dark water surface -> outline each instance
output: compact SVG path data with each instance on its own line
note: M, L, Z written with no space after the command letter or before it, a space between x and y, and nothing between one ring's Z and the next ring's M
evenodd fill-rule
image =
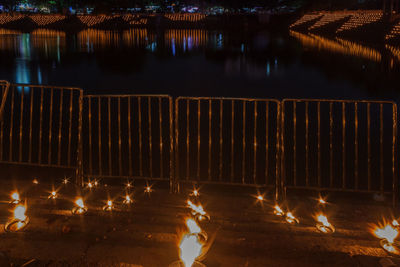
M319 36L288 32L271 33L267 31L247 33L182 29L172 30L158 30L134 29L123 31L106 31L91 29L74 34L42 29L29 33L23 33L10 30L0 29L0 78L16 83L47 84L80 87L90 94L113 93L152 94L169 94L175 96L219 96L283 98L287 97L314 98L400 99L400 48L393 46L378 45L374 47L359 43L338 39L329 39Z

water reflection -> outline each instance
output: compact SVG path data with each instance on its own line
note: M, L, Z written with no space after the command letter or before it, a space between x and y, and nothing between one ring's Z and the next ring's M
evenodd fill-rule
M276 35L269 32L239 33L212 31L200 29L172 29L158 30L133 28L128 30L112 31L89 29L73 34L54 30L38 29L28 34L12 30L0 29L0 78L20 83L51 84L82 87L86 89L95 90L107 88L144 88L140 93L169 93L173 95L210 95L243 96L243 89L251 83L253 95L273 97L279 97L286 92L277 90L271 94L270 88L288 87L286 95L293 96L293 90L307 96L306 90L315 93L310 87L314 81L319 81L318 88L325 82L330 83L330 79L346 79L346 88L353 87L357 95L361 88L381 87L397 89L400 60L400 48L392 45L380 47L372 47L338 38L330 39L313 34L305 34L293 31L289 32L290 39L286 34ZM174 92L166 91L165 84L170 88L176 88ZM187 92L187 88L194 88L192 92ZM381 80L380 84L371 80Z

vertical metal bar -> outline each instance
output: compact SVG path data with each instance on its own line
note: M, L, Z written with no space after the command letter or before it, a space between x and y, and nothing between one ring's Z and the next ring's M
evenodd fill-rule
M59 123L58 140L58 158L57 162L59 166L61 163L61 142L62 136L61 132L63 121L63 89L61 89L60 92L60 102L59 119Z
M233 184L234 178L234 121L235 113L234 108L235 102L236 101L232 100L231 111L231 181Z
M277 141L276 147L277 145L276 162L276 200L278 200L280 196L280 190L282 190L282 198L285 199L286 197L286 190L285 171L284 173L285 167L284 165L285 161L285 148L284 144L285 128L285 107L284 102L279 102L281 103L277 103L277 123L276 127Z
M108 167L109 171L108 172L111 177L112 175L112 159L111 142L111 99L112 98L108 97Z
M254 130L253 145L254 149L253 160L253 183L256 184L257 184L257 126L258 114L257 105L257 101L255 101L254 104Z
M392 126L393 124L392 137L392 177L393 183L392 187L393 195L393 206L397 208L398 202L398 182L396 168L397 156L396 158L397 136L397 105L393 103L392 106L392 115L393 119Z
M34 101L33 103L34 95L34 90L35 89L31 88L31 92L30 99L31 97L30 106L30 111L29 128L29 146L28 159L28 163L32 163L32 131L33 115L33 111ZM1 156L0 159L1 161Z
M201 136L200 138L201 130L201 103L199 99L197 105L198 106L197 115L197 120L198 124L197 131L197 180L201 179L200 178L200 154Z
M9 133L10 139L9 137L10 142L9 147L9 161L12 161L13 149L12 150L13 144L13 133L14 115L14 98L15 90L16 88L14 87L12 91L11 98L11 107L10 124L10 135Z
M368 191L372 190L371 189L371 152L370 133L371 120L370 111L370 103L367 103L367 169Z
M142 148L142 119L141 102L141 98L139 95L138 100L138 115L139 139L139 171L141 178L143 175L143 165Z
M187 99L186 104L186 180L190 179L189 178L190 172L189 173L190 163L190 121L189 114L190 108L189 104L189 99Z
M242 134L242 184L245 184L245 175L246 167L245 169L246 163L246 102L244 99L243 104L243 111Z
M266 142L265 147L266 154L265 167L265 184L268 185L269 179L268 180L269 172L269 101L267 101L266 104L265 117L266 115L266 127L265 138Z
M82 131L83 111L83 92L84 91L80 90L79 95L79 100L78 105L79 109L78 118L78 141L77 162L76 175L77 183L78 185L83 186L84 181L83 180L83 152L82 135Z
M118 146L119 164L119 175L121 176L123 175L122 170L122 150L121 129L121 97L118 97Z
M342 102L342 188L344 189L346 186L346 113L345 115L346 109L345 102Z
M179 179L180 168L179 146L179 124L178 126L179 120L179 98L176 99L175 104L175 115L174 117L173 114L172 99L170 96L169 100L170 130L170 187L174 189L173 190L174 194L179 192L179 184L180 186ZM173 141L173 134L172 130L173 120L173 116L174 118L175 132L175 161L173 158L173 148L174 150ZM173 165L173 162L175 162L175 165ZM175 172L173 171L176 170Z
M219 136L219 146L220 144L219 151L219 181L222 181L222 177L223 163L222 164L223 157L222 159L223 153L223 138L222 134L223 134L222 130L223 124L223 101L224 100L220 99L220 113Z
M68 160L68 166L70 166L71 156L71 142L72 128L72 124L73 106L73 99L74 91L71 90L70 95L69 112L69 126L68 143L68 156L67 154Z
M42 130L43 112L43 95L44 91L42 86L41 91L40 109L39 132L38 149L38 164L42 164L41 163L42 154L41 156L42 141Z
M101 129L102 131L101 122L101 98L99 95L98 100L98 148L99 152L98 156L99 164L99 175L101 176L103 172L102 169L102 136Z
M130 95L127 99L128 105L128 134L129 138L128 143L129 153L128 151L129 167L129 176L132 177L133 175L132 157L132 140L131 123L131 99Z
M25 87L22 87L21 94L20 112L20 117L19 134L19 162L23 161L22 160L22 141L23 131L22 133L23 127L23 122L24 104L24 95Z
M151 106L151 97L148 97L148 127L149 135L148 139L149 145L149 161L150 177L153 177L153 170L152 148L152 123Z
M293 143L293 183L295 187L297 184L297 102L295 101L293 101Z
M308 109L309 103L307 102L305 102L305 172L306 186L309 186L309 118Z
M333 104L331 101L329 104L329 124L330 122L329 131L329 141L330 159L330 187L333 187Z
M53 120L52 122L53 110L53 96L54 92L53 88L51 88L50 95L50 103L49 120L49 143L48 160L48 164L51 164L52 148L52 128Z
M209 102L208 121L209 119L208 131L209 129L208 146L208 180L211 181L211 156L212 138L212 134L211 130L212 124L212 102L210 98Z
M358 104L357 101L354 105L355 110L354 111L355 121L354 119L355 138L354 144L355 146L355 160L354 164L355 168L354 170L355 182L355 189L358 190L359 186L358 164L359 153L358 142Z
M380 107L380 190L383 195L384 189L384 166L383 149L383 137L384 133L383 124L383 105L381 102Z
M320 102L318 102L317 105L317 111L318 123L317 128L318 142L317 147L318 151L317 156L317 171L318 187L322 187L321 174L321 121Z
M88 104L88 119L89 143L89 174L92 175L93 175L93 171L92 154L92 110L91 106L92 98L90 97L87 98Z
M159 143L160 149L160 178L163 178L164 174L163 176L163 140L162 118L162 99L160 96L158 99L159 123L159 131L160 145Z

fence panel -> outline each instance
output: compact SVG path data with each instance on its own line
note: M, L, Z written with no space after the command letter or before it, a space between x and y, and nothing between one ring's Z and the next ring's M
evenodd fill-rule
M78 169L79 163L79 151L82 101L82 90L73 88L30 85L12 84L5 99L4 106L4 115L3 120L0 126L0 162L5 163L38 166L57 167Z
M276 187L276 180L280 178L278 157L279 147L280 102L276 100L266 99L224 98L193 97L178 97L175 102L175 155L176 166L175 173L177 182L223 184Z
M172 97L164 95L89 95L84 97L84 125L83 129L84 141L83 151L84 159L83 164L84 176L91 178L115 178L161 180L172 182L173 172L173 142Z
M305 99L287 99L282 102L282 145L281 160L282 180L285 188L297 188L312 189L324 191L340 191L378 193L393 193L393 204L397 202L398 186L396 169L397 153L397 104L389 101L319 100Z

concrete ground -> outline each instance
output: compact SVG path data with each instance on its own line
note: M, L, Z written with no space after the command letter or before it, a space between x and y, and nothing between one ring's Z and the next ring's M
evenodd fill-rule
M138 185L132 190L134 202L129 209L121 205L124 189L123 185L102 186L93 190L85 189L82 193L89 210L84 216L73 216L70 211L80 190L71 184L63 187L59 182L59 198L55 201L47 199L53 185L42 183L35 185L30 181L16 181L9 183L2 181L0 187L0 266L167 266L178 258L178 234L184 226L184 220L189 214L186 204L190 191L184 189L180 195L169 194L168 190L160 184L154 184L152 193L145 195L143 185ZM203 187L200 191L200 201L211 217L211 222L201 225L212 241L208 252L202 261L207 267L247 266L388 266L383 264L382 259L388 259L396 264L397 258L391 258L379 245L379 240L370 233L371 223L376 223L384 216L389 217L393 212L389 207L369 201L365 203L363 201L352 204L351 198L336 200L332 197L328 198L329 204L324 207L319 206L312 195L298 195L290 199L283 205L289 207L300 221L299 225L290 225L273 213L272 192L266 192L264 202L257 202L254 196L258 194L255 189L219 189ZM9 204L9 195L17 187L22 198L27 200L28 209L27 214L30 218L30 224L23 232L13 233L5 233L3 229L12 213L13 206ZM335 234L326 235L317 231L313 215L320 210L324 211L336 229ZM111 213L101 210L108 198L113 199L117 209Z

